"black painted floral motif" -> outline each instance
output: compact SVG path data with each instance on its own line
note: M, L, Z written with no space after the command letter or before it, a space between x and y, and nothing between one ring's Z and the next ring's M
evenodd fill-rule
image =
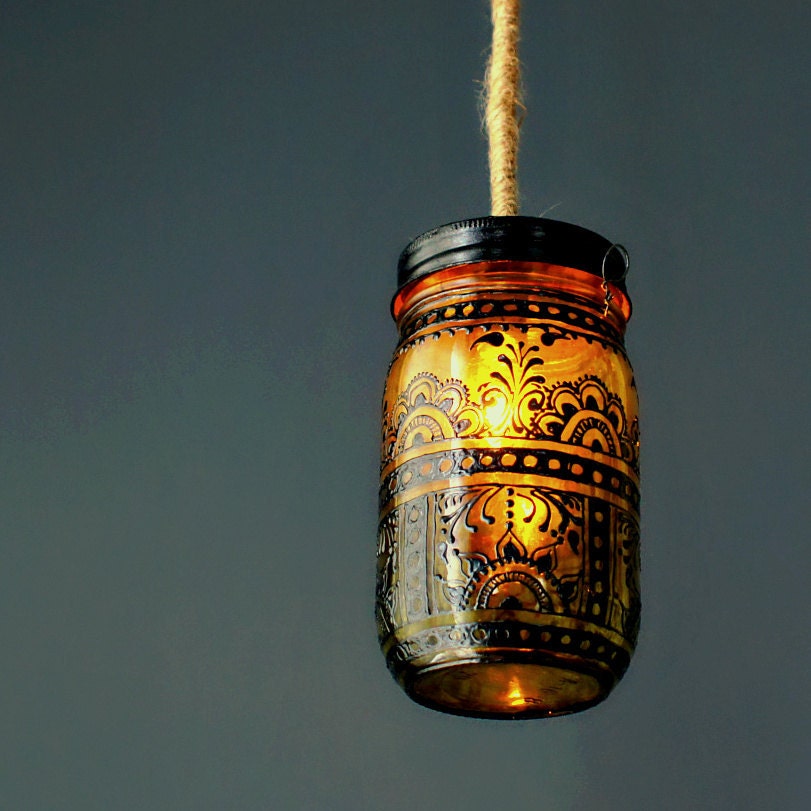
M638 424L635 419L632 426L628 426L622 402L619 397L609 392L603 382L593 375L587 375L573 382L560 383L548 391L546 402L547 406L542 413L538 413L532 427L532 436L539 438L553 438L565 443L580 445L602 453L621 458L635 466L638 461Z
M413 378L391 408L384 411L383 440L384 459L391 458L415 446L445 438L471 436L476 434L481 428L482 417L481 410L469 402L468 388L460 380L452 379L441 382L433 374L423 373Z
M384 408L383 464L414 446L452 437L480 438L494 436L519 439L550 440L577 445L624 460L638 470L638 419L628 422L621 398L608 390L604 382L594 375L548 385L541 371L544 363L539 346L511 339L500 332L491 332L473 341L471 350L492 347L500 350L488 379L478 390L478 402L471 399L467 386L458 379L441 380L426 371L413 378L391 408Z
M539 368L545 363L539 355L539 347L505 339L504 332L487 333L472 343L471 350L485 344L505 350L496 356L500 367L489 373L490 380L479 387L482 411L485 417L484 432L491 436L519 436L528 435L536 415L543 406L543 385L546 381Z
M449 603L457 610L471 607L486 608L500 607L557 613L565 612L577 595L582 574L583 527L583 506L580 497L542 487L515 487L503 485L485 486L446 491L438 495L436 510L442 540L438 547L442 573L437 575Z
M628 606L620 597L618 601L622 615L622 633L634 643L638 635L641 612L641 598L639 586L640 570L640 559L639 546L640 540L639 527L636 521L630 516L623 514L618 523L618 539L617 554L620 559L620 571L624 573L623 581L628 590Z
M382 636L392 632L396 625L395 619L398 600L396 584L396 564L398 553L398 512L393 510L381 524L378 534L377 562L378 566L376 589L376 617L379 630Z

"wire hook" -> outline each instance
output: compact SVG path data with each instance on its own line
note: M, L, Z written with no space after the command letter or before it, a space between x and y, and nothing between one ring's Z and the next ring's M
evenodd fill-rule
M603 315L606 316L609 310L609 304L614 297L609 288L609 280L606 275L606 262L612 251L616 250L622 259L624 267L621 275L610 280L613 283L618 283L623 281L627 276L629 270L630 260L629 254L625 247L618 243L613 243L607 249L602 260L601 266L602 286L605 297L605 307Z

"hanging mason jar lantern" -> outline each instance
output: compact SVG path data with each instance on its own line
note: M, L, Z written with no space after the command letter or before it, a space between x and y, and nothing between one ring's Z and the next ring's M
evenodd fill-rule
M628 258L623 248L584 228L556 221L516 216L483 218L444 225L412 241L400 257L397 293L391 306L400 336L388 374L384 397L376 612L381 645L391 672L411 697L422 704L453 713L484 717L524 718L569 713L601 702L623 675L634 648L640 616L638 420L637 392L622 338L632 309L624 284Z

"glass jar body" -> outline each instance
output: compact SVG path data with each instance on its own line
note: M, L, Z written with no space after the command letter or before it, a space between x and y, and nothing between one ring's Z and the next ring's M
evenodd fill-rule
M627 668L637 635L640 608L639 565L638 403L632 370L622 340L630 305L620 292L608 303L599 277L574 269L534 262L495 261L452 267L422 277L399 292L393 306L400 337L389 371L384 394L376 614L381 645L392 673L414 700L435 708L464 715L513 718L563 714L592 706L606 696Z

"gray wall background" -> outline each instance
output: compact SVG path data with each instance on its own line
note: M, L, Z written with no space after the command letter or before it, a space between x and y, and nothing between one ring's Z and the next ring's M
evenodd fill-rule
M578 222L628 246L635 313L627 336L643 402L643 630L632 668L608 702L580 716L509 724L447 717L411 704L389 676L377 648L373 612L379 397L395 334L388 312L397 255L411 237L440 223L488 213L486 151L478 120L477 88L490 35L484 0L385 2L16 2L0 6L0 230L2 267L0 305L0 622L3 656L0 680L0 806L9 809L608 809L802 808L809 802L809 347L808 4L799 2L525 2L522 52L528 108L521 153L522 212Z

